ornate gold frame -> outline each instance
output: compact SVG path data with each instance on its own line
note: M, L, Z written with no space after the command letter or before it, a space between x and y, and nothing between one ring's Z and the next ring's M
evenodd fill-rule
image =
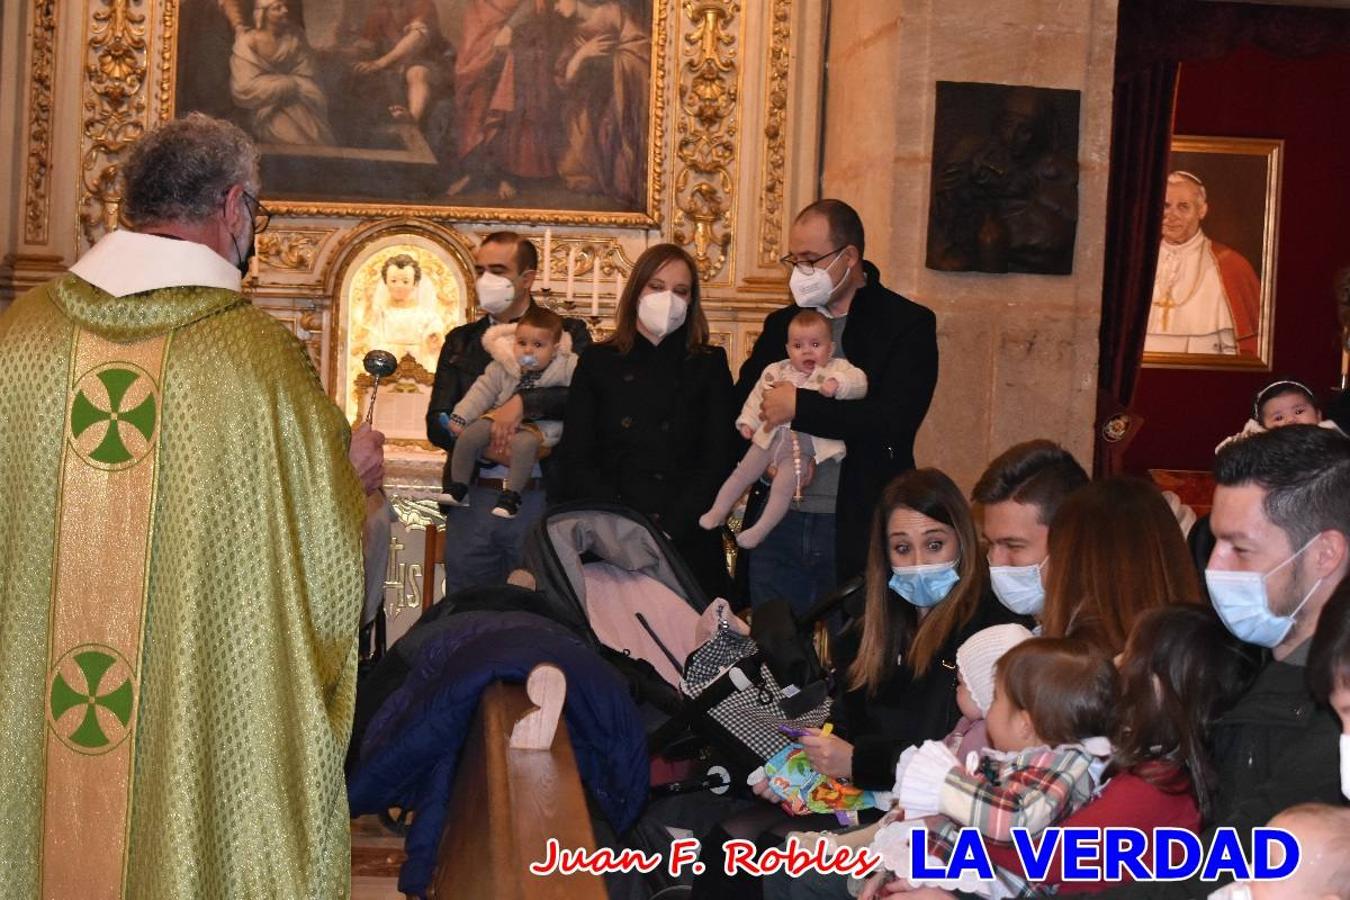
M1258 356L1254 358L1221 354L1202 354L1147 352L1143 353L1142 364L1145 368L1270 371L1272 367L1272 357L1279 206L1283 151L1283 140L1192 136L1174 136L1171 143L1171 152L1199 153L1266 157L1266 173L1262 227L1261 274L1261 301L1258 331Z
M652 43L650 80L647 185L646 210L639 212L604 212L534 209L509 209L414 203L298 201L269 199L268 205L277 215L328 217L360 217L369 218L412 217L471 222L492 222L655 228L662 224L663 192L665 169L667 103L667 68L665 64L670 38L668 0L652 0ZM178 45L177 25L179 0L161 0L163 5L158 92L156 106L157 122L173 118L175 101ZM118 7L137 0L102 0ZM719 7L724 4L701 2L699 7Z

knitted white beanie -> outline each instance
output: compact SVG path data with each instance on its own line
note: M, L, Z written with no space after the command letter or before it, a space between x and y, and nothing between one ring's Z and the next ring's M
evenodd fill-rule
M1034 635L1020 624L1002 624L983 629L970 637L958 649L956 655L956 665L962 679L976 704L986 716L992 703L995 683L995 665L1004 654L1018 644Z

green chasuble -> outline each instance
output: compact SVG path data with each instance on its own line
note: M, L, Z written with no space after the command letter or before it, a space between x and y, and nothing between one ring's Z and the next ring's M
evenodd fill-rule
M362 490L347 458L350 429L322 388L304 347L282 325L231 290L177 286L116 298L72 274L26 293L0 319L0 652L0 894L7 898L340 898L349 894L349 826L342 767L353 711L362 575L361 548Z

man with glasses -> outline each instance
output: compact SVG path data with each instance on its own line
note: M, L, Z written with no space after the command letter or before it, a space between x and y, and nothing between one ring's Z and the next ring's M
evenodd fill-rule
M324 392L305 348L284 326L241 295L241 278L268 213L258 201L258 151L233 124L196 114L149 132L132 147L122 167L122 229L103 237L62 277L27 292L0 316L0 502L8 529L0 541L0 591L6 618L0 633L0 755L9 763L0 790L7 826L0 830L0 861L7 896L204 897L229 886L238 896L339 897L349 894L349 828L342 764L352 722L362 581L362 482L379 483L378 442L353 448L362 478L348 460L350 432L341 412Z
M750 599L755 604L777 597L788 600L801 612L835 585L863 571L874 502L889 479L913 467L913 438L927 412L937 378L938 359L933 312L881 286L878 269L865 259L864 228L856 211L842 200L822 198L800 211L791 228L785 264L794 303L768 315L751 355L739 372L738 399L742 403L767 364L786 358L788 323L801 307L818 308L831 322L836 353L865 371L869 380L867 396L857 400L836 400L783 383L764 392L763 417L768 425L788 424L799 432L844 440L847 452L843 460L806 467L802 500L751 554L749 569Z

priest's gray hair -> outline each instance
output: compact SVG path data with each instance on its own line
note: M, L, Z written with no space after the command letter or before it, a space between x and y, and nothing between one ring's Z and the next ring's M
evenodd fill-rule
M159 222L197 223L206 220L220 210L225 193L234 185L241 185L252 193L257 194L259 152L251 139L234 124L199 113L192 113L184 118L169 122L145 135L134 145L122 170L124 188L121 215L132 228Z
M1167 184L1187 184L1193 187L1197 191L1199 199L1201 203L1207 203L1207 190L1202 180L1197 176L1192 173L1181 170L1177 170L1170 173L1167 178Z

